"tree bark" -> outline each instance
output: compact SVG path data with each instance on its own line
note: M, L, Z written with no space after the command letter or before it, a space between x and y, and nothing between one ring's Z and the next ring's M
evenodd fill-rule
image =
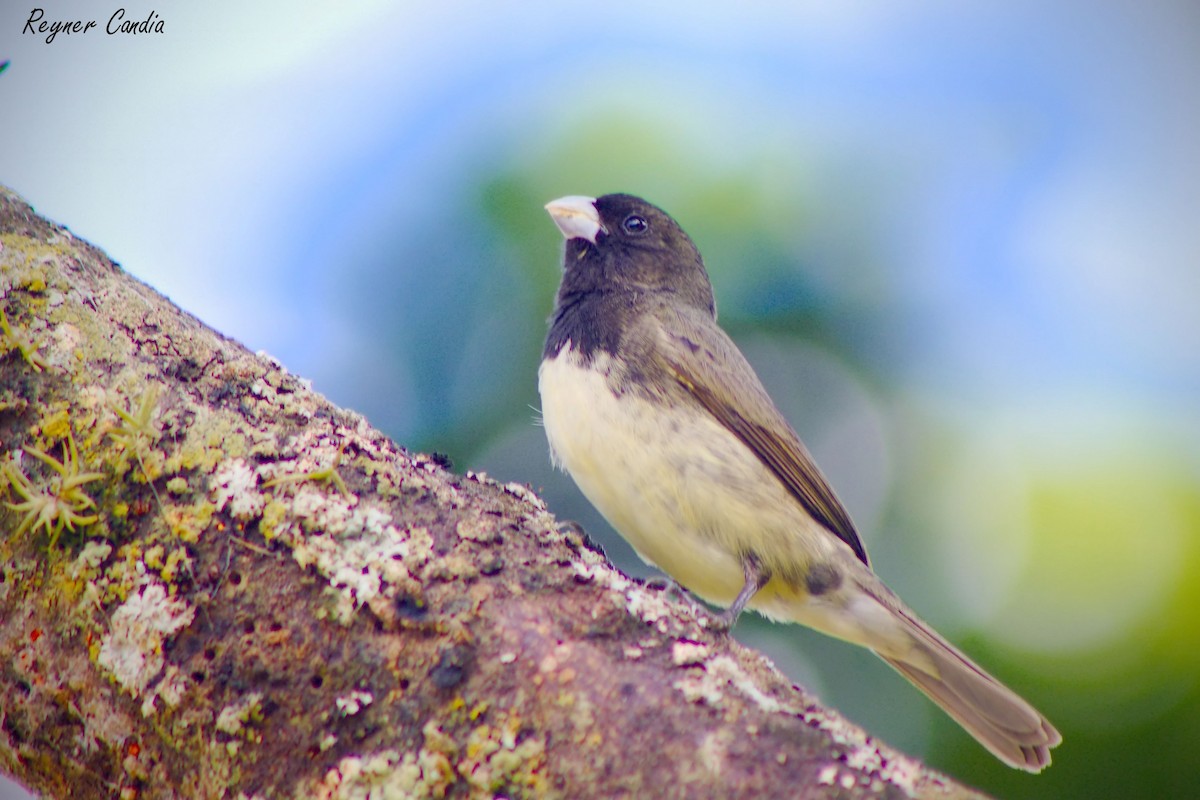
M276 362L217 334L0 186L0 310L4 311L0 376L0 769L36 792L62 798L787 797L979 797L876 741L790 683L763 656L706 629L707 614L688 601L626 579L573 530L562 528L528 487L448 472L433 458L401 449L354 413L336 408Z

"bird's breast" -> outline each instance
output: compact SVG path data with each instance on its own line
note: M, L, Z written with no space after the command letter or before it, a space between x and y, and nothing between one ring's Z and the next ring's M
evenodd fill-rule
M568 472L584 494L644 559L658 566L690 590L713 602L729 604L743 583L740 555L749 552L802 569L822 535L774 476L740 440L697 405L628 386L618 390L621 364L602 351L586 360L568 344L555 355L544 360L538 373L543 420L554 463Z

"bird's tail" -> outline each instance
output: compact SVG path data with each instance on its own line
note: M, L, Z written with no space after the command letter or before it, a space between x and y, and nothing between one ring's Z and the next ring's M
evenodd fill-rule
M905 608L888 603L889 610L902 623L914 642L911 652L903 656L879 653L882 658L942 708L999 759L1013 767L1037 773L1051 762L1050 750L1061 742L1061 735L1047 719L1026 701L986 672Z

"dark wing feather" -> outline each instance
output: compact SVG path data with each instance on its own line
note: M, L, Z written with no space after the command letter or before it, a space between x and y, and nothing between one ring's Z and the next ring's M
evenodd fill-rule
M668 374L717 420L746 444L814 518L846 543L863 563L870 566L865 548L848 514L797 435L772 402L751 367L725 333L712 321L673 315L671 320L658 319L665 323L656 350Z

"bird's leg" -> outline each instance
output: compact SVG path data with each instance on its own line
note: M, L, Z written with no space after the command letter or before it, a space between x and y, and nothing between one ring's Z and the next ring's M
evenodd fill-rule
M742 560L745 583L732 604L723 612L714 617L714 629L720 631L729 631L732 627L750 599L769 582L771 576L769 571L763 568L757 558L752 554L746 554Z

